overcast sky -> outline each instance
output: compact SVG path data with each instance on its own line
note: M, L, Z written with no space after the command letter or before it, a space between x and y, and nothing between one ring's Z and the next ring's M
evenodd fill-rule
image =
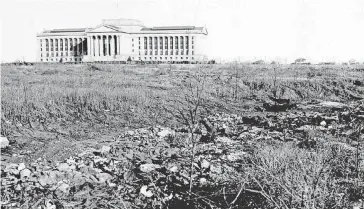
M238 58L242 60L264 59L268 60L277 59L289 62L298 57L304 57L314 62L326 61L344 61L353 58L360 61L364 61L364 0L205 0L130 0L108 1L104 0L92 1L78 0L66 1L46 0L30 1L2 0L0 4L1 26L0 37L0 55L1 61L6 62L18 60L34 61L36 57L36 34L45 29L88 27L94 27L100 24L102 19L113 18L128 18L141 20L146 26L166 26L183 25L206 26L209 33L208 37L209 44L208 49L210 58L219 57L230 60Z

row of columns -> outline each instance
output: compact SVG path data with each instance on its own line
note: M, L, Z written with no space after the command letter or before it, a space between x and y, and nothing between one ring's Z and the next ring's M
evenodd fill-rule
M119 55L120 53L120 36L112 35L91 35L93 36L88 36L87 41L88 49L88 53L92 56L112 56Z
M68 37L66 38L43 38L39 40L40 43L41 53L44 52L48 53L53 52L53 53L62 52L68 52L69 57L74 55L70 52L75 52L77 56L78 54L83 55L88 55L87 50L88 49L84 50L85 46L84 43L86 40L86 38L72 37Z
M157 50L159 55L165 55L165 54L159 52L174 50L178 50L181 52L185 50L186 50L184 54L185 55L191 54L187 52L191 52L193 43L193 37L189 36L146 36L148 37L143 37L143 49L149 51L147 52L152 51L152 54L155 54L154 51ZM162 40L162 47L161 49L161 44L160 40Z

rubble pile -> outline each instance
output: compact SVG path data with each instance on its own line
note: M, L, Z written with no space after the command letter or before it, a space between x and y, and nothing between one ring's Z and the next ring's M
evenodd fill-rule
M122 206L128 208L132 205L144 207L173 204L186 200L189 196L190 180L192 176L193 188L198 188L202 193L234 182L239 182L244 175L244 170L249 167L249 159L253 153L256 145L262 141L269 141L281 143L293 142L294 146L305 148L314 148L317 141L324 141L340 142L341 136L349 140L345 148L354 152L358 137L355 124L362 123L364 116L364 108L361 102L344 105L340 103L320 102L322 103L301 104L289 111L248 113L238 115L218 114L210 116L206 119L212 127L200 126L196 133L199 141L196 147L196 152L193 164L194 171L191 177L191 147L190 134L186 132L184 128L174 130L161 127L145 128L127 131L121 134L115 141L106 143L97 149L91 148L62 162L49 162L45 159L39 159L29 164L1 162L1 202L2 208L11 207L22 208L90 208L117 207ZM211 141L203 141L204 136L210 135L212 130L216 131ZM5 140L4 145L8 146Z

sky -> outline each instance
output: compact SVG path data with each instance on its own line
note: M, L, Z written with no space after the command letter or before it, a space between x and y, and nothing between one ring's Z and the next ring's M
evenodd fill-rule
M351 59L364 62L364 0L221 0L100 0L96 1L76 0L35 0L1 0L0 5L0 61L5 62L10 62L18 60L35 61L36 57L36 35L46 29L94 27L101 24L102 19L126 18L141 20L147 27L160 26L174 26L178 25L206 26L208 31L208 55L210 59L249 61L260 59L267 60L276 60L282 62L292 62L295 58L303 57L313 62L330 61L342 62Z

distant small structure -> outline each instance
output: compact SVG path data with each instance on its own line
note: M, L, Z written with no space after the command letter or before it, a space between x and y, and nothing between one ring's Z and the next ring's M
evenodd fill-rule
M317 65L334 65L337 63L333 62L321 62Z
M280 64L280 63L276 61L273 61L269 64L274 65Z
M312 63L308 62L305 58L299 58L297 59L296 59L294 63L291 64L305 65L309 65Z
M265 61L263 60L256 60L258 61L254 61L252 64L256 65L265 64Z
M349 60L348 64L351 65L356 65L360 63L358 62L354 59L350 59L352 60Z

